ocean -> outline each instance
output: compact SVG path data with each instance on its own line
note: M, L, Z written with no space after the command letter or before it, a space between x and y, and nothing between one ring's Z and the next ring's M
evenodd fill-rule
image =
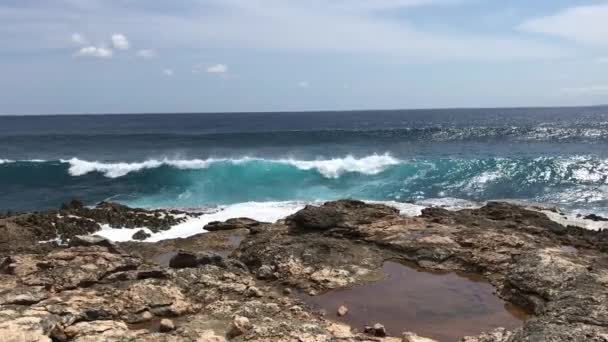
M106 200L144 208L164 208L233 209L234 215L266 211L271 218L305 203L345 198L385 202L461 207L490 200L514 200L555 205L570 212L608 214L608 107L560 108L464 109L286 113L259 113L6 116L0 117L0 211L25 211L58 208L61 203L76 197L89 205Z

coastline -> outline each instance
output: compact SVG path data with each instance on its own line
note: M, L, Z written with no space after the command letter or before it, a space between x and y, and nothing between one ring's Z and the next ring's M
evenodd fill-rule
M350 200L342 200L314 206L309 205L274 223L235 219L209 224L197 234L188 237L151 242L113 242L91 235L99 230L91 219L108 224L162 231L200 213L149 211L105 203L95 208L86 208L74 200L58 212L34 213L0 218L1 242L0 336L9 341L16 336L37 340L72 341L112 340L193 341L251 340L256 341L327 341L331 340L424 341L419 335L444 339L412 321L375 330L375 316L362 317L356 308L371 301L389 304L395 300L378 293L376 298L359 296L344 319L317 308L301 296L330 296L337 291L375 284L387 277L385 262L394 261L422 272L458 273L488 284L497 293L495 298L526 312L524 321L505 321L503 326L480 330L463 341L602 340L608 332L606 299L608 235L606 230L596 231L562 225L549 219L544 213L508 203L490 202L479 208L451 211L440 208L424 208L419 216L404 216L394 207ZM65 244L38 242L62 231ZM369 327L353 324L355 318L369 320ZM436 319L437 331L441 322L450 320ZM432 307L441 307L444 303L434 303Z

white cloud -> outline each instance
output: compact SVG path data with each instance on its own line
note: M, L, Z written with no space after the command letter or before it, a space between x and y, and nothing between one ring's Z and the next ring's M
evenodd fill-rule
M169 68L162 70L162 71L164 75L169 77L174 75L174 71L172 69L168 69Z
M32 8L14 10L4 15L0 9L0 20L12 20L13 24L0 28L26 32L13 39L14 44L5 44L12 49L32 49L31 44L26 44L29 32L38 30L42 26L40 41L52 49L57 30L67 22L76 27L97 28L96 34L103 34L104 28L119 27L129 33L129 38L150 46L166 49L194 50L199 49L255 49L261 51L334 53L389 57L403 61L422 61L426 62L463 60L472 61L507 61L527 59L552 59L585 54L581 50L550 42L542 42L535 38L507 31L452 29L441 24L433 25L435 21L419 26L406 15L378 15L377 11L388 9L404 13L417 6L442 6L480 2L479 0L213 0L188 0L187 13L179 11L143 11L139 9L145 1L113 1L87 0L87 6L93 7L84 19L80 8L85 2L73 0L61 0L73 2L80 5L59 7L42 4Z
M437 5L452 5L461 3L467 0L335 0L331 1L323 0L310 0L311 3L322 3L327 6L337 9L348 11L373 11L397 9Z
M223 64L218 64L210 66L206 69L207 74L208 73L217 74L223 74L227 72L228 72L228 66Z
M308 88L310 85L311 84L307 81L302 81L298 83L298 86L302 88Z
M104 47L88 46L80 49L76 54L77 57L84 57L107 58L111 58L113 55L113 51L110 49Z
M122 34L113 34L111 38L113 47L120 50L125 50L129 49L130 45L130 44L126 36Z
M84 36L82 34L78 33L73 33L71 36L71 41L76 44L83 45L87 44L88 42Z
M346 53L381 55L402 59L430 61L441 60L503 60L526 59L553 59L571 55L572 52L560 46L524 38L520 35L457 31L416 27L406 19L376 15L372 8L366 11L343 10L336 2L346 4L345 0L324 1L272 0L206 0L207 5L219 9L211 14L203 12L204 20L181 17L166 17L157 19L166 22L162 27L170 27L180 33L172 38L175 46L208 46L222 48L233 48L298 52ZM372 0L355 0L362 8L371 7L364 4ZM147 34L166 36L166 31ZM153 30L161 27L156 25Z
M158 55L155 50L147 49L141 49L143 50L139 50L136 55L141 58L146 59L152 59L157 57Z
M608 4L602 4L598 5L571 7L553 15L532 19L524 22L518 28L524 31L552 35L583 44L598 46L608 46Z

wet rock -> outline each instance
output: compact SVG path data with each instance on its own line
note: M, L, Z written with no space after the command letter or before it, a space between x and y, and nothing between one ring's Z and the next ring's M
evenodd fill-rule
M337 309L337 315L341 317L346 315L348 312L348 308L346 306L342 305Z
M133 234L132 239L142 241L152 236L144 230L142 229Z
M595 214L591 214L584 216L584 219L590 220L598 222L604 221L608 221L608 218L603 217Z
M262 223L252 219L246 218L234 218L223 221L225 222L215 221L211 222L204 226L204 230L211 231L229 230L240 229L249 229L260 225L264 223Z
M78 210L84 208L84 204L80 201L75 199L70 200L72 201L62 204L61 209L62 210L68 210L66 211L73 210Z
M159 330L162 332L169 332L175 330L175 326L173 321L169 319L162 319L160 322L159 326Z

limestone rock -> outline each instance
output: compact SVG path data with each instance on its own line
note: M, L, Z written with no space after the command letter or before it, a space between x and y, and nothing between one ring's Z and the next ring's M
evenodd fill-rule
M243 316L238 316L238 315L234 317L232 324L231 329L229 332L229 336L234 337L236 337L244 334L253 327L248 318Z
M163 319L160 321L159 330L162 332L167 332L175 330L175 326L173 321L169 319Z
M419 336L416 334L412 332L405 332L404 334L403 332L403 337L402 342L437 342L436 340L424 337Z

